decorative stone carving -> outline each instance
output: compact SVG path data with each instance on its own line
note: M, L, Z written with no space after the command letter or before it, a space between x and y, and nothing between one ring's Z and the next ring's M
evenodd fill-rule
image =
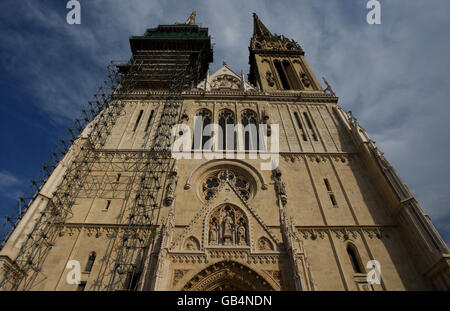
M227 290L254 290L265 291L274 289L267 280L256 272L237 262L227 260L216 263L208 267L201 271L196 275L184 286L183 290L190 291L204 291Z
M273 87L275 85L275 81L271 72L269 71L267 71L266 74L266 79L269 86Z
M259 238L257 245L258 246L258 250L265 251L269 251L273 250L273 245L268 238L264 237L260 237L262 238Z
M166 190L166 196L165 201L166 205L171 205L175 197L175 191L178 178L178 170L176 162L175 162L171 172L170 171L169 177L169 181Z
M270 118L265 109L263 109L260 123L266 125L267 127L267 136L271 136L271 126L272 125L268 124L269 118Z
M238 208L227 204L219 207L210 215L210 219L208 223L209 227L208 233L209 231L208 241L210 245L248 245L248 221L246 215Z
M178 281L182 279L187 272L191 270L187 269L175 269L174 272L173 277L173 281L172 286L175 286L178 282Z
M189 251L194 251L199 250L200 246L199 242L198 241L195 237L191 236L192 237L187 238L185 244L184 243L184 248Z
M274 180L275 190L277 195L281 201L283 205L286 205L287 203L287 197L286 193L285 184L281 179L281 176L282 174L279 168L275 168L277 169L273 170L273 176L272 176Z
M175 193L175 182L173 179L171 182L170 180L168 187L167 187L166 204L169 205L173 202Z
M311 84L310 80L306 74L307 73L300 72L300 77L302 82L305 87L309 87Z
M211 89L225 89L240 90L241 88L241 81L237 78L227 74L217 76L212 82L211 80Z

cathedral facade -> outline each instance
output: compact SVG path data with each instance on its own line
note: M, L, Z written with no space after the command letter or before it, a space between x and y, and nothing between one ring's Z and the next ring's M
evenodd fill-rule
M271 33L254 13L254 27L249 49L250 70L247 81L242 73L234 72L226 63L212 74L208 68L213 56L208 29L196 25L194 12L184 24L161 25L129 39L133 56L129 62L115 64L116 85L96 99L98 109L38 190L5 242L0 253L0 285L3 290L276 290L314 291L327 290L448 290L450 286L449 252L447 246L404 183L366 132L353 117L338 105L338 98L326 80L323 87L309 66L302 48L296 41ZM181 153L172 148L177 139L188 135Z

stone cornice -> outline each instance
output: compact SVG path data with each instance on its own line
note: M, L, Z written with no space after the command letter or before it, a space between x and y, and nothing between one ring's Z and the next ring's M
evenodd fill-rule
M357 155L359 152L314 152L316 153L308 152L279 152L280 156L284 157L285 156L292 156L290 155L299 156L305 156L318 157L322 156L333 157L337 157ZM142 149L96 149L95 152L100 153L155 153L155 151L148 150ZM170 155L168 152L164 153L165 152L157 152L163 155ZM202 151L205 152L207 151Z
M64 223L55 225L61 229L60 236L64 236L66 234L73 235L74 233L87 232L89 236L93 235L96 237L100 237L104 232L107 237L115 237L118 233L122 233L129 229L129 224L118 224L96 223ZM137 232L151 232L157 229L159 225L134 225L132 230L134 230Z
M186 91L180 96L184 100L241 100L289 102L302 103L332 103L336 104L338 101L338 97L321 92L307 92L303 91L279 92L247 91L229 90L214 91L194 90L189 90L191 91ZM168 94L168 92L163 90L154 90L152 91L137 91L130 94L121 95L120 100L152 100L165 98Z
M322 239L328 236L334 235L336 238L341 239L347 240L351 238L355 239L364 234L371 239L374 238L382 239L384 237L389 238L389 235L385 234L385 233L394 228L399 227L393 223L389 225L330 225L308 226L295 226L295 228L299 234L301 236L305 239L309 239L314 240L318 237Z

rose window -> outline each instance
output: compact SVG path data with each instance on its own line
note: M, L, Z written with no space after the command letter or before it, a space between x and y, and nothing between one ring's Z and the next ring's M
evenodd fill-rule
M250 183L247 178L241 175L230 169L225 169L223 170L217 171L207 177L203 184L202 189L205 200L211 200L215 195L222 184L228 183L232 184L241 196L245 201L249 200L252 191Z

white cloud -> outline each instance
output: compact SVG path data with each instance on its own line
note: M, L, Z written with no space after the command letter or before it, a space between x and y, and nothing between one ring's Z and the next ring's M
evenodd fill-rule
M1 195L10 199L16 199L19 197L19 193L20 193L18 189L21 185L21 181L19 179L9 172L5 171L0 171L0 195Z

